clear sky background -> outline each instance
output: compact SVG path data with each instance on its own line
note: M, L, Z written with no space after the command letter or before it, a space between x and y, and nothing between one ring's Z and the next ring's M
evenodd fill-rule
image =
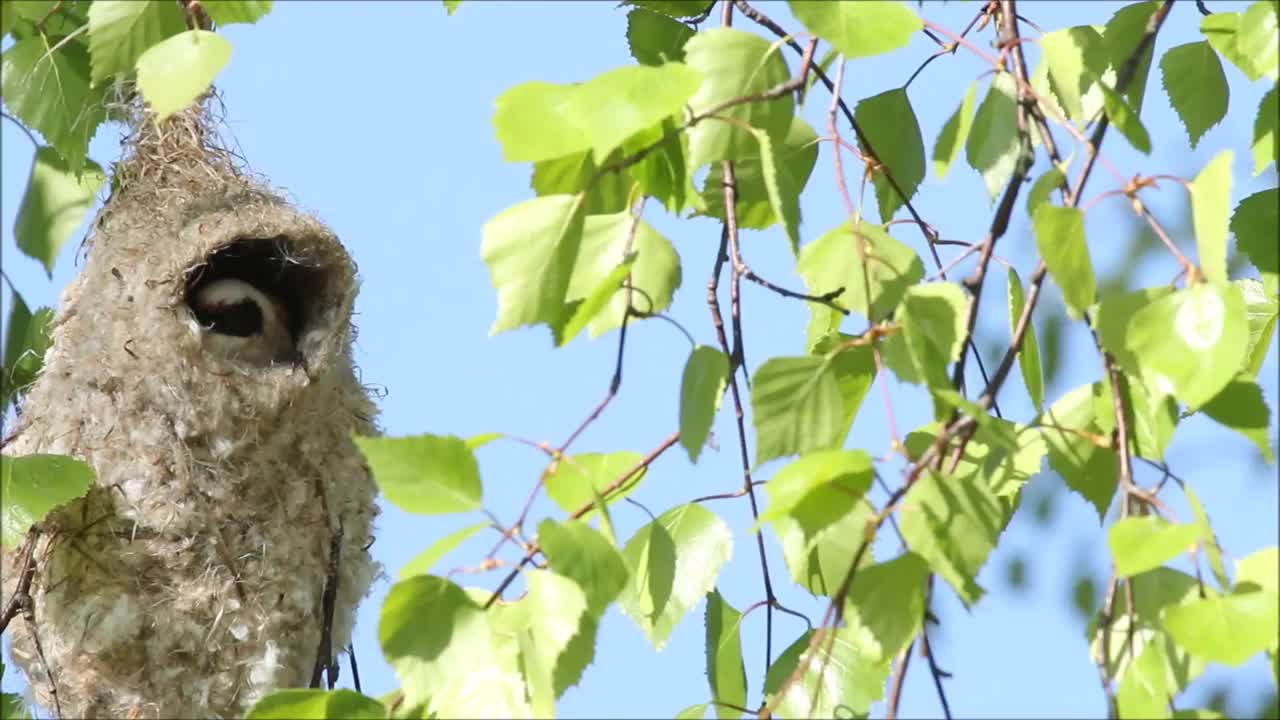
M613 369L616 333L555 350L544 327L489 336L497 302L479 252L481 225L500 210L530 197L528 164L504 164L490 121L495 97L523 81L575 82L631 62L625 41L626 11L612 2L468 2L449 18L438 2L281 2L256 26L229 26L234 55L218 81L226 105L228 130L252 166L337 230L362 272L356 356L366 382L383 387L381 423L388 435L502 432L559 444L603 396ZM1093 577L1098 600L1109 569L1105 540L1094 510L1049 471L1031 481L1024 501L978 580L990 593L969 612L941 582L934 606L942 625L931 632L952 709L960 717L1097 717L1106 713L1096 669L1089 659L1084 616L1074 609L1073 588L1081 577ZM557 706L561 716L663 717L708 699L701 604L686 617L660 654L616 607L602 621L594 663ZM1199 417L1181 423L1167 454L1172 468L1194 485L1230 558L1277 542L1277 477L1246 440ZM1277 183L1274 168L1253 179L1248 154L1252 123L1267 80L1253 84L1226 62L1231 112L1192 152L1152 68L1142 112L1155 152L1143 157L1111 131L1103 151L1123 175L1167 173L1190 178L1225 145L1235 150L1233 202ZM647 451L677 428L678 384L690 346L670 324L648 320L629 331L622 393L575 445L575 451ZM34 152L24 133L6 120L1 127L3 267L32 307L57 303L61 289L79 269L74 258L84 228L64 247L51 280L14 246L12 228ZM695 468L677 447L656 462L633 497L655 513L702 495L733 491L741 484L732 414L725 408L713 428L720 450L705 452ZM678 220L649 202L645 218L676 245L685 274L670 313L703 344L715 344L704 293L720 231L712 219ZM929 174L915 202L944 238L974 241L985 233L992 212L978 175L959 159L944 184ZM805 306L744 283L747 360L752 371L768 357L803 353ZM933 63L909 89L927 149L959 102L965 87L988 67L964 50ZM496 442L478 451L486 506L510 523L539 474L545 456L513 442ZM482 519L479 514L422 518L384 505L374 552L390 576L435 538ZM718 584L729 602L740 609L764 597L744 498L710 504L735 529L735 551ZM900 85L936 46L921 34L906 49L848 64L843 95L852 102ZM1091 252L1101 278L1116 270L1137 227L1123 201L1109 198L1086 216ZM1239 670L1212 666L1179 706L1194 707L1223 686L1231 689L1234 713L1255 713L1271 681L1261 656ZM377 696L398 686L376 643L377 615L390 583L383 581L361 608L354 642L366 694ZM826 144L802 200L805 242L844 220ZM1061 370L1046 391L1047 402L1100 377L1100 362L1083 326L1065 334ZM757 273L799 290L784 236L778 229L743 233L744 254ZM1023 2L1020 11L1045 29L1107 21L1121 3ZM1009 340L1002 268L989 278L977 340L990 368ZM1194 255L1185 192L1173 183L1143 196L1185 252ZM883 456L889 441L878 390L872 390L855 424L848 444ZM1021 196L1012 226L996 250L1026 277L1035 263L1034 247ZM751 705L759 702L764 669L764 614L760 610L742 626ZM779 547L770 539L769 562L782 602L818 621L826 604L789 585ZM915 662L907 679L903 716L941 715L925 663ZM894 416L902 434L931 420L928 399L917 387L892 385ZM1178 2L1158 39L1156 52L1200 39L1196 7ZM1145 254L1128 280L1129 289L1166 283L1178 269L1167 251ZM980 6L976 1L925 5L922 15L959 33ZM483 533L444 559L435 572L478 563L497 535ZM1016 371L999 400L1008 417L1026 422L1034 413ZM119 126L101 129L89 154L105 166L119 158ZM650 519L641 509L623 503L613 513L622 540ZM1260 377L1275 428L1277 353L1274 342ZM802 622L778 614L774 629L774 657L805 629ZM828 94L818 88L803 111L811 125L824 129ZM1061 311L1058 289L1049 282L1035 321ZM933 268L918 232L904 225L893 231ZM1085 193L1086 200L1117 185L1098 167ZM788 28L800 29L780 2L759 5ZM492 587L503 573L455 576L458 582ZM881 560L898 550L888 527L874 550ZM1190 511L1172 486L1163 496L1184 519ZM543 499L530 519L562 514ZM1026 564L1026 583L1012 583L1010 567ZM1244 3L1210 3L1213 10L1242 10ZM861 166L845 155L852 187Z

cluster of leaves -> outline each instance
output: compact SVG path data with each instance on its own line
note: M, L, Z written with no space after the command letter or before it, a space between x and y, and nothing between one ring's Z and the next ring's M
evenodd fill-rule
M1197 412L1245 436L1272 462L1268 409L1256 380L1280 315L1276 187L1231 203L1232 152L1224 149L1188 182L1197 260L1167 244L1181 271L1180 284L1104 293L1095 277L1081 196L1110 127L1142 154L1153 150L1141 117L1146 83L1153 65L1193 147L1228 111L1224 58L1250 81L1271 83L1257 112L1250 152L1255 176L1277 162L1277 5L1269 0L1202 19L1203 40L1155 54L1155 40L1172 4L1138 2L1119 9L1109 21L1020 38L1008 3L983 4L976 19L996 32L997 57L898 3L789 3L811 42L807 48L745 1L729 6L782 40L730 26L699 30L711 9L704 0L631 0L626 38L636 62L575 84L523 83L499 96L492 121L506 161L531 163L533 198L514 204L485 223L480 250L499 300L493 332L545 324L558 348L582 334L618 333L620 358L627 324L663 314L682 283L681 254L642 215L649 200L677 216L712 218L722 224L712 291L728 266L732 283L756 281L810 307L805 352L743 367L741 315L711 308L716 345L694 345L684 365L677 431L649 452L568 453L577 432L553 449L536 484L568 516L537 521L536 536L524 538L525 510L479 568L515 567L496 588L463 587L431 571L446 554L492 523L475 523L436 541L403 568L381 611L377 637L402 687L380 701L346 690L288 690L263 698L250 717L548 716L593 659L600 617L615 602L660 650L679 621L704 601L709 699L678 716L741 715L754 700L780 716L866 715L913 643L924 645L934 576L969 606L984 596L976 578L1022 500L1022 486L1046 464L1107 520L1113 571L1105 603L1089 630L1111 712L1120 716L1169 717L1178 695L1211 661L1235 665L1264 651L1276 667L1280 590L1273 547L1228 564L1190 484L1177 482L1195 517L1181 521L1134 477L1134 460L1160 466L1176 425ZM623 542L616 536L609 508L640 485L652 460L679 444L696 463L726 394L740 419L749 402L751 430L739 424L745 495L756 508L752 471L781 459L751 534L775 533L793 584L831 602L827 616L769 664L760 694L750 699L739 627L747 612L784 609L774 595L738 609L717 588L735 538L724 521L697 501L667 509ZM922 29L949 39L940 52L972 52L992 67L969 86L928 155L939 179L961 155L979 173L993 203L991 232L964 252L974 257L974 274L963 285L931 272L890 222L905 210L937 259L937 235L911 204L927 175L926 146L905 85L845 104L839 95L843 63L901 48ZM422 516L485 510L478 449L505 436L358 438L386 500ZM1007 277L1009 350L976 398L962 384L992 250L1020 206L1028 215L1040 261L1026 279L1010 266ZM887 372L928 392L934 420L893 443L903 474L883 504L870 498L880 453L845 446L868 389ZM1105 373L1049 402L1031 316L1049 277L1061 289L1067 316L1092 331ZM878 223L867 219L839 179L849 218L811 240L802 236L800 204L822 144L858 157L874 194ZM158 13L112 31L94 30L95 7L133 5L95 0L86 15L58 41L64 54L88 26L82 84L135 69L145 95L145 54L168 41ZM808 293L783 290L752 273L738 250L738 230L776 228L786 236ZM5 79L5 103L47 138L67 173L77 168L81 124L18 112ZM992 404L1016 362L1036 414L1020 423L991 415ZM821 81L836 95L824 138L800 117L798 100ZM1141 195L1159 188L1157 178L1137 176L1121 190L1137 217L1166 237ZM867 549L890 517L901 534L901 552L877 563ZM22 42L48 42L44 25L26 17L4 27ZM1228 275L1231 234L1258 279ZM1077 142L1081 161L1059 155L1055 129ZM1050 166L1016 202L1038 155ZM1167 566L1187 553L1208 579ZM1042 59L1030 69L1020 43L1036 42ZM835 125L838 106L856 137L846 142ZM94 35L134 39L95 50ZM523 556L506 563L496 553L511 545ZM788 67L786 48L799 52L800 67ZM503 596L517 578L524 594Z

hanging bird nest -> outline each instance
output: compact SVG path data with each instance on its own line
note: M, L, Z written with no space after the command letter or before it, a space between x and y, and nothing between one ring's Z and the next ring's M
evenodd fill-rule
M219 138L214 95L160 123L136 102L126 107L130 128L123 159L113 168L110 194L87 238L88 260L61 297L42 374L28 394L6 455L53 453L80 457L97 471L96 485L85 498L52 513L31 548L36 568L31 585L35 623L11 622L12 652L40 704L67 717L235 717L271 688L311 685L349 641L356 606L380 571L369 555L376 488L350 435L373 432L374 407L356 375L351 356L355 264L331 231L255 178ZM263 333L227 329L209 314L215 288L238 290L277 308L288 353L251 353ZM21 553L4 553L5 600L17 590Z

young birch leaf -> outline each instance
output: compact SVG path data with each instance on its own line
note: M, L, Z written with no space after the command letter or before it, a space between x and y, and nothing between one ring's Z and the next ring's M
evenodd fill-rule
M924 265L912 249L891 237L883 226L863 222L856 225L857 238L853 224L846 222L802 247L796 267L810 293L822 295L844 288L835 300L838 304L861 314L871 321L877 321L891 314L907 290L924 276ZM811 303L811 342L836 328L842 316L836 310ZM866 252L865 265L857 249L860 241Z
M218 27L236 23L253 24L270 12L273 4L272 0L220 0L216 2L208 3L201 6Z
M1094 391L1098 383L1075 388L1053 403L1045 415L1040 431L1046 443L1050 468L1062 476L1068 487L1092 505L1102 522L1116 489L1116 453L1108 447L1101 447L1098 443L1109 431L1113 423L1104 426L1095 413Z
M1165 608L1161 615L1163 625L1176 643L1190 653L1212 662L1218 662L1231 666L1238 666L1259 652L1276 647L1276 638L1280 633L1280 594L1274 591L1260 590L1194 600Z
M925 614L925 585L930 569L922 557L912 552L906 552L893 559L860 569L850 594L845 611L846 622L866 627L879 644L881 659L888 661L893 659L918 632Z
M1000 72L993 77L990 87L975 115L972 128L966 141L966 158L969 164L982 175L990 200L994 201L996 195L1013 172L1020 152L1016 119L1016 85L1010 73Z
M914 373L931 388L949 387L946 367L957 358L963 347L967 311L969 298L957 284L948 282L931 282L909 288L895 314ZM941 406L935 403L935 412L942 412Z
M1119 717L1171 718L1170 706L1173 696L1177 694L1177 689L1170 687L1171 673L1167 672L1170 660L1162 642L1147 642L1137 653L1137 657L1124 668L1115 691Z
M607 273L584 297L574 299L572 280L569 294L570 299L565 308L566 320L562 326L552 328L554 341L557 347L562 347L569 342L597 317L621 290L631 272L635 257L633 253Z
M776 518L771 524L780 542L790 578L816 596L830 596L836 592L850 568L866 533L874 511L865 499L854 506L853 510L813 536L804 527L814 528L819 524L805 515L820 512L821 508L805 505L798 507L797 512L801 519L789 515ZM871 552L863 552L859 567L871 564Z
M1268 464L1275 463L1271 447L1270 413L1259 385L1252 380L1236 379L1228 384L1201 408L1204 413L1219 423L1239 433L1252 442L1259 450Z
M829 361L821 357L804 356L800 357L779 357L768 359L756 372L751 383L751 399L753 410L753 423L757 438L757 465L772 459L834 446L843 436L845 429L841 426L844 410L836 375Z
M1117 575L1127 577L1142 573L1160 566L1177 555L1188 552L1199 537L1199 529L1193 524L1173 524L1154 516L1127 517L1117 521L1108 531L1108 541Z
M16 244L23 253L41 262L50 278L54 262L60 250L73 231L80 226L104 180L104 174L97 164L90 160L80 173L72 171L69 165L53 148L47 146L37 149L29 181L15 221L14 234Z
M354 720L381 720L387 717L387 709L383 704L374 699L348 689L329 690L311 689L284 689L272 692L261 698L250 707L245 716L247 720L325 720L329 718L350 718ZM213 7L219 3L210 3Z
M597 619L627 585L629 576L627 565L622 556L601 533L580 520L569 520L558 522L548 518L538 525L538 540L553 571L576 582L586 595L588 614Z
M1030 398L1038 413L1043 411L1043 376L1039 356L1038 344L1035 334L1034 325L1029 318L1018 354L1019 367ZM1007 277L1009 298L1008 309L1011 338L1014 336L1018 322L1024 310L1024 295L1021 281L1016 271L1010 266Z
M472 452L461 438L453 436L424 435L396 438L357 436L353 438L369 465L377 484L388 500L405 511L420 514L439 514L463 512L480 508L482 488L478 465Z
M793 253L799 253L799 227L801 219L799 201L799 195L802 187L794 184L795 177L789 173L781 171L786 168L782 163L782 158L767 134L751 127L751 133L759 143L761 170L761 177L775 217L780 218Z
M706 634L706 669L712 700L745 708L747 701L747 682L742 654L740 630L743 615L730 605L716 589L707 595L705 620ZM716 716L722 720L741 716L739 712L723 705L716 704Z
M1034 217L1036 209L1041 205L1049 201L1051 193L1060 187L1065 177L1065 170L1055 165L1046 171L1033 183L1026 200L1026 208L1029 216Z
M1273 85L1262 98L1254 123L1251 150L1253 162L1253 175L1256 176L1263 172L1268 166L1280 162L1280 103L1277 99L1277 86Z
M887 223L898 209L913 197L926 172L924 146L918 123L905 89L896 88L859 101L855 108L855 120L862 126L867 142L862 149L877 158L883 167L877 169L873 178L881 221ZM890 183L886 172L891 175L901 193Z
M1280 226L1280 188L1271 188L1253 194L1243 200L1236 206L1230 221L1230 230L1235 235L1237 248L1245 253L1260 275L1265 292L1274 296L1280 289L1280 245L1276 241L1276 228Z
M619 599L621 609L643 630L657 651L663 648L675 627L690 609L713 589L720 569L732 554L732 532L719 517L701 505L688 503L669 510L636 533L623 549L623 555L632 577Z
M680 394L679 422L680 442L689 455L691 462L696 462L710 432L713 421L726 385L729 372L729 362L727 356L719 349L707 346L698 346L691 353L684 368Z
M1096 293L1095 280L1085 235L1083 213L1078 209L1042 204L1037 208L1033 217L1033 224L1038 248L1047 267L1061 290L1071 316L1077 320L1094 301Z
M1268 351L1280 311L1280 300L1276 297L1274 288L1269 290L1261 283L1255 280L1245 279L1234 283L1241 291L1245 304L1249 330L1247 360L1245 371L1246 377L1252 378L1257 376Z
M1205 132L1219 122L1226 115L1229 93L1227 83L1218 57L1207 41L1201 41L1178 46L1167 50L1160 62L1163 85L1171 104L1187 131L1192 149L1194 149Z
M852 511L869 489L873 475L870 458L863 451L825 450L808 453L779 470L769 482L769 502L756 524L773 521L782 517L790 517L797 522L807 542Z
M1259 550L1235 561L1236 579L1236 584L1238 592L1248 592L1256 590L1280 591L1280 550L1275 546L1271 546Z
M766 229L782 220L799 224L799 208L795 201L807 183L818 155L818 139L812 128L801 117L795 116L785 139L780 143L771 140L774 156L772 164L775 171L774 190L770 190L763 169L763 158L748 159L736 162L734 168L736 182L737 218L739 228ZM724 219L724 189L722 164L712 164L704 182L701 196L705 206L699 214ZM776 209L780 206L793 217L780 216ZM780 192L782 197L776 202L774 196ZM789 240L793 229L788 227Z
M805 0L791 0L787 3L793 15L811 32L828 41L848 60L885 53L907 45L913 34L923 27L921 20L911 9L898 2L809 2Z
M702 15L706 7L706 3L701 0L624 0L624 4L631 5L665 15L672 18L686 18Z
M487 521L470 525L450 533L432 544L413 558L400 569L397 580L402 580L414 576L428 573L437 562L476 533L491 525Z
M521 616L514 630L517 635L524 672L535 717L553 717L555 697L554 674L560 658L570 647L581 626L586 610L586 598L582 590L571 580L555 573L542 570L532 570L527 573L528 594L521 602L527 605L527 612Z
M697 210L696 197L692 191L692 183L686 170L686 154L687 136L677 130L675 119L667 118L660 124L634 135L624 142L620 152L625 156L630 156L652 147L642 160L627 168L626 174L632 179L644 195L657 199L670 213L679 214L690 204ZM625 203L630 197L630 184L620 206L611 212L616 212L626 207Z
M583 224L581 240L566 293L566 300L586 298L623 262L629 247L635 258L630 274L632 287L639 290L633 294L632 302L640 310L651 313L663 312L670 305L674 292L681 282L681 270L678 256L672 244L642 219L638 219L628 211L606 215L587 215ZM627 293L621 289L608 295L602 310L590 319L589 334L594 338L620 326L627 307Z
M1199 535L1199 547L1203 552L1219 586L1224 592L1233 589L1230 580L1226 573L1221 550L1208 518L1206 511L1191 487L1188 485L1184 487L1188 504L1191 508Z
M940 181L944 179L951 164L959 153L961 147L965 146L973 120L973 108L976 98L977 82L973 81L969 86L960 105L944 125L936 140L932 157L935 173Z
M627 451L609 453L585 453L563 457L553 462L544 479L548 495L564 512L571 513L593 500L593 492L601 492L629 470L635 467L643 457L638 453ZM647 469L642 468L619 487L610 493L608 502L613 502L631 493L647 473ZM583 517L590 518L590 512Z
M67 43L57 52L48 55L44 38L32 37L19 40L0 55L0 94L9 111L28 127L37 131L61 154L69 171L78 172L84 168L89 141L106 117L104 102L107 88L90 86L90 59L83 45L77 42Z
M1191 184L1190 189L1193 223L1201 269L1209 282L1222 283L1227 281L1226 255L1228 218L1230 209L1232 151L1224 150L1207 163Z
M696 33L685 24L665 15L637 7L628 14L626 35L632 57L642 65L659 66L667 62L682 62L684 58L684 45Z
M708 705L708 703L700 703L686 707L674 715L674 720L702 720L705 716Z
M571 275L583 236L582 196L553 195L525 201L503 211L488 221L483 227L481 253L490 273L492 284L498 292L498 317L490 330L491 334L541 322L553 328L560 326Z
M827 356L831 361L844 407L842 426L846 430L841 434L837 444L843 444L876 373L876 367L874 355L870 346L840 347L853 338L841 333L834 333L826 336L813 346L813 354Z
M1236 285L1199 284L1170 294L1135 312L1129 322L1125 345L1129 352L1138 359L1144 381L1155 393L1172 395L1192 408L1197 408L1211 399L1229 383L1244 363L1248 333L1243 297Z
M15 548L22 543L31 525L42 520L54 509L84 495L94 483L95 472L88 464L69 456L46 454L32 454L23 456L5 457L0 466L0 494L6 499L0 510L0 541L8 548Z
M1133 147L1144 154L1150 155L1151 149L1150 137L1135 111L1131 108L1124 97L1103 82L1099 82L1096 86L1103 94L1103 104L1106 115L1111 124L1115 126Z
M871 705L881 699L892 661L880 658L879 643L865 627L845 625L832 631L835 637L826 636L816 643L816 654L807 661L799 678L773 706L775 714L780 717L828 717L861 716L868 713ZM805 656L814 631L809 631L802 635L783 652L768 669L765 684L765 696L772 700Z
M185 22L180 8L175 4L163 2L137 2L133 0L97 0L89 5L88 16L89 49L92 59L92 79L95 87L114 75L132 72L136 63L146 51L169 37L185 31Z
M698 33L685 44L686 63L705 79L688 102L694 113L703 113L730 99L763 92L788 81L790 75L779 48L757 34L732 28L718 28ZM741 123L763 131L772 138L784 137L795 111L792 95L786 94L770 101L745 103L720 111L720 117L732 118L734 122L706 119L689 129L689 168L691 172L708 163L719 160L741 160L759 156L759 144L750 134L734 123Z
M1131 57L1141 41L1151 16L1159 6L1153 2L1135 2L1119 9L1106 24L1102 32L1103 43L1108 56L1108 63L1112 71L1118 74ZM1150 42L1136 63L1132 78L1124 94L1135 114L1140 113L1143 103L1146 83L1155 44Z
M905 496L899 521L902 533L908 547L927 561L930 567L952 586L963 603L969 608L985 593L976 582L976 577L996 543L1006 519L1001 504L988 485L977 475L958 475L942 476L930 470L920 476Z
M160 120L188 106L207 90L213 80L230 59L231 45L224 37L210 31L190 30L173 36L150 47L137 59L137 85Z
M1252 58L1256 76L1249 76L1252 81L1264 76L1275 82L1280 76L1280 37L1278 37L1278 26L1277 9L1273 0L1258 0L1250 5L1241 16L1240 31L1237 40L1237 48L1242 55Z
M44 357L50 345L49 326L53 318L52 308L42 307L32 313L20 297L15 293L5 337L3 375L0 379L0 411L6 408L16 394L34 382L42 367Z
M530 184L536 196L585 194L584 213L589 216L623 213L627 210L634 183L631 178L619 173L604 173L597 176L597 169L590 150L584 150L571 154L534 163Z
M1081 98L1097 81L1106 68L1107 59L1100 34L1090 26L1076 26L1050 32L1041 37L1040 44L1048 68L1049 78L1063 109L1071 120L1079 123L1086 120Z

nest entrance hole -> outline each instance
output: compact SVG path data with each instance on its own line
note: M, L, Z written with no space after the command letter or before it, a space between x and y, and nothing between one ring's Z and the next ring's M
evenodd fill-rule
M314 306L321 298L328 297L327 288L329 274L324 267L301 255L287 237L241 238L219 248L188 272L184 300L200 324L209 328L215 321L202 312L195 300L202 289L215 282L226 279L240 280L279 302L285 310L287 328L295 347L303 332L321 316L320 308ZM261 326L261 317L242 316L229 320L234 325L219 329L230 334L246 335L255 332L254 323Z

